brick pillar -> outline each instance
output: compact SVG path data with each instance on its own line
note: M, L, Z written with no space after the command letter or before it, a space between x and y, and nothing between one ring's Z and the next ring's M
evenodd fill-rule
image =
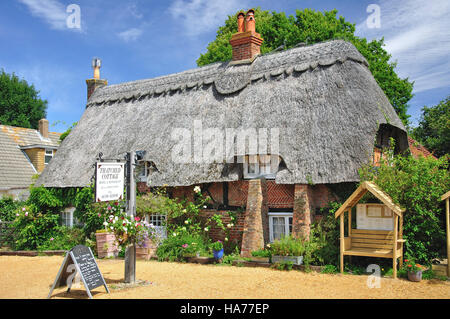
M246 211L244 223L241 251L241 257L251 257L251 251L262 249L269 240L268 227L268 217L267 194L267 188L266 181L263 177L262 179L249 180Z
M293 236L303 236L309 238L311 224L314 217L312 203L312 190L310 185L304 184L296 184L294 192L294 200L293 223Z

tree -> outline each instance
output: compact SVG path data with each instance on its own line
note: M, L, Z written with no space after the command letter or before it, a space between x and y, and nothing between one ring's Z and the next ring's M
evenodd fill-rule
M412 97L413 82L409 82L408 78L402 79L395 73L396 62L390 61L391 56L384 48L384 38L369 42L364 38L360 38L354 35L355 31L355 25L348 22L341 16L337 17L337 10L318 12L310 9L296 10L296 16L287 16L283 13L263 11L259 8L255 9L256 30L264 40L261 50L262 54L270 52L278 48L289 49L300 43L312 44L333 39L342 39L352 42L369 63L369 68L377 82L383 90L404 124L408 126L408 102ZM232 35L237 32L236 15L228 17L224 25L218 28L216 39L207 45L207 52L201 55L197 61L198 67L215 62L232 60L232 49L229 41Z
M25 80L21 80L14 74L6 74L2 68L0 75L0 124L21 127L38 129L38 124L39 120L46 117L46 111L48 103L47 100L42 100L39 96L39 92L35 89L34 85L29 85Z
M77 124L77 122L74 122L65 132L61 134L60 139L61 142L69 135L72 130Z
M433 151L435 155L439 157L450 153L450 95L435 106L431 107L424 106L422 109L422 113L418 127L414 128L412 134L415 139L416 139L431 151Z

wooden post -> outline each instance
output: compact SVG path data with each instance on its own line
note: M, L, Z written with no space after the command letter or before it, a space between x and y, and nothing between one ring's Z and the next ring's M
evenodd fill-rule
M447 244L447 276L450 276L450 220L449 203L450 199L448 196L446 199L446 224Z
M348 239L350 247L351 247L351 243L352 225L352 209L351 207L348 211ZM352 263L352 256L350 255L348 259L350 264ZM345 247L345 241L344 243L344 249Z
M127 187L128 208L127 215L134 218L136 211L136 186L134 176L134 171L136 155L134 151L127 153L128 157L127 166L128 164L128 189ZM136 265L136 247L134 242L126 247L125 258L125 272L124 279L125 283L135 283Z
M397 243L398 237L398 220L399 218L397 214L394 214L394 233L393 251L393 276L395 280L397 277L397 249L398 241Z
M400 222L399 239L403 239L403 212L402 215L400 217ZM399 267L402 268L403 266L403 247L404 243L400 243L401 250L401 254L400 258Z
M340 272L343 273L344 271L344 216L345 212L343 212L340 216Z

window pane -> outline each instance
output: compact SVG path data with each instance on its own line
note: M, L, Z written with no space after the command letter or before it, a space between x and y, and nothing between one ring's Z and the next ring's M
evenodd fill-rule
M47 164L51 161L52 157L53 156L47 156L46 154L45 159L45 164Z
M272 222L273 228L273 236L274 240L279 239L286 235L285 232L285 218L283 217L272 217L273 223Z
M292 228L293 218L291 217L288 218L289 226L289 233L288 235L292 234Z

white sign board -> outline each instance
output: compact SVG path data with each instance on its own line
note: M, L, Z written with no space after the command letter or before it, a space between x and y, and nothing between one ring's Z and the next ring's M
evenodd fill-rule
M122 200L124 191L124 175L125 163L115 163L97 162L96 167L96 202L110 201L117 200Z
M357 213L357 229L374 230L393 230L394 226L393 212L387 206L378 204L358 204L356 209Z

